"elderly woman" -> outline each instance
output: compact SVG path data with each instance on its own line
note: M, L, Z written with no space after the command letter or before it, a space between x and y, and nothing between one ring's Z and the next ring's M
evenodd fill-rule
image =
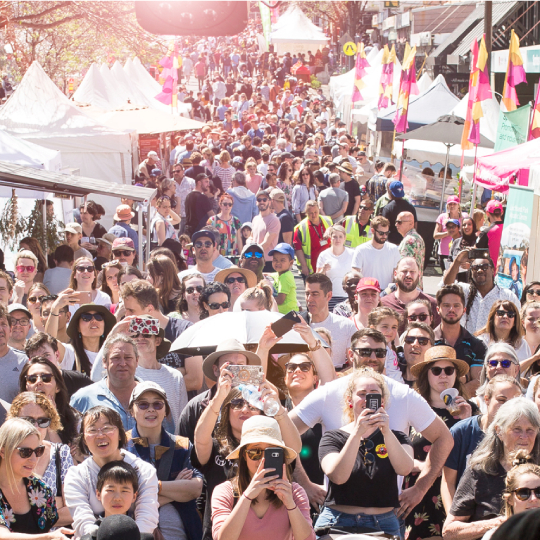
M500 525L507 517L499 515L501 507L501 497L504 492L507 473L511 468L516 452L523 450L530 455L534 463L540 463L540 440L538 436L540 428L540 415L535 404L523 397L517 397L502 405L497 413L493 422L489 427L484 438L473 454L458 486L442 532L445 540L471 540L480 538L491 529Z

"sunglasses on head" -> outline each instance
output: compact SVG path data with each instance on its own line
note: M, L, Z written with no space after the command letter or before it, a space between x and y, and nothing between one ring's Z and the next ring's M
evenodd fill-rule
M260 259L263 257L263 253L256 251L257 252L249 251L251 252L247 252L244 254L244 258L248 259L253 257L259 259Z
M196 291L197 293L201 293L203 289L203 286L191 286L186 288L186 293L188 294L192 294Z
M49 427L51 423L51 419L47 417L41 417L37 418L29 417L20 417L23 419L31 423L31 424L40 428L45 428Z
M241 276L237 277L228 277L225 281L226 284L233 284L236 282L237 282L241 284L245 284L246 282L246 280L244 276Z
M121 262L120 261L116 259L113 260L102 264L102 268L105 268L117 265Z
M200 241L196 241L194 244L194 247L199 249L203 247L208 248L212 247L213 246L213 242L211 241L203 241L205 242Z
M290 362L285 364L286 372L291 373L295 372L298 368L303 372L309 372L312 367L312 366L311 362L293 363Z
M510 319L514 319L516 315L517 314L511 311L500 310L496 310L495 312L497 316L502 317L507 317Z
M36 302L41 302L43 298L46 298L46 295L41 295L43 296L38 296L28 297L27 299L28 303L33 304L38 303Z
M89 322L93 320L91 319L94 319L98 322L102 322L104 319L102 314L100 313L81 313L80 318L85 322Z
M227 302L219 303L216 302L208 304L209 308L212 310L216 310L220 309L220 307L224 309L228 309L230 307L230 303L228 300Z
M31 266L20 265L16 266L16 268L17 272L22 273L26 271L26 272L30 273L34 271L35 270L35 266Z
M117 257L121 256L128 257L133 254L133 251L131 250L113 250L113 255Z
M506 360L491 360L488 362L489 366L496 368L499 364L500 364L502 368L507 369L514 363L510 360L504 359Z
M27 459L31 457L34 452L36 456L36 458L41 458L39 457L43 456L45 450L45 446L41 445L33 449L26 447L17 447L16 449L18 452L21 458L26 459Z
M147 410L152 405L152 409L157 411L162 410L165 406L165 402L163 401L155 401L151 403L147 401L135 401L135 404L136 402L138 408L142 410Z
M445 375L450 376L454 374L456 370L457 369L453 366L448 366L443 368L443 367L436 366L434 367L430 367L430 370L434 376L440 376L444 370Z
M518 488L512 491L515 494L516 498L523 502L529 499L533 492L537 499L540 499L540 486L533 488Z
M27 375L25 378L28 383L33 384L37 383L38 379L41 379L42 382L46 384L50 383L54 377L54 375L52 374L35 374L31 375Z
M251 405L245 400L242 398L235 398L230 401L230 408L234 410L242 410L247 405L249 409L253 411L258 411L259 409Z
M386 358L386 349L384 348L354 348L353 351L357 353L360 357L371 357L372 354L375 354L376 358L382 359L381 358Z
M413 336L406 336L404 342L411 345L416 341L418 341L419 345L424 346L426 346L429 342L429 338L425 337Z
M409 321L415 322L418 320L422 322L425 322L429 317L429 315L427 314L417 314L419 315L414 314L412 315L410 315L407 317Z

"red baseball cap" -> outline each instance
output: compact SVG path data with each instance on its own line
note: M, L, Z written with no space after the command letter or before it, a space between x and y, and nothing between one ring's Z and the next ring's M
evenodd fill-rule
M489 213L493 213L497 210L499 210L502 214L503 210L503 206L501 202L497 200L491 200L487 203L486 207L486 211Z
M356 293L364 290L374 290L378 292L382 291L381 290L380 285L377 279L369 277L361 278L356 288Z

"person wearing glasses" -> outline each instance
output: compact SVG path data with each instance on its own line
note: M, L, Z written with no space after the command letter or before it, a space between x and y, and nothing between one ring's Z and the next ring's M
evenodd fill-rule
M421 322L432 328L433 314L431 303L429 300L417 299L410 302L405 306L405 310L403 314L403 321L405 324L409 324L413 322Z
M19 418L12 418L4 423L0 429L0 451L2 455L0 462L0 525L3 538L32 538L38 540L68 540L74 532L70 529L63 527L51 532L59 519L55 499L49 487L33 474L38 464L38 460L44 455L45 451L38 428L27 421Z
M58 437L52 437L62 426L59 415L50 399L41 393L27 392L22 392L13 400L7 419L14 418L21 418L29 422L38 429L43 446L45 447L43 455L38 459L34 472L49 488L55 498L58 512L58 518L57 526L69 526L72 522L71 514L64 501L63 492L63 486L67 472L74 464L69 446L60 442L49 442L53 439L58 439Z
M223 283L215 281L212 283L207 284L201 292L199 298L200 320L217 315L217 314L229 311L231 304L231 292L228 286Z
M38 331L44 331L44 326L40 313L42 300L50 295L49 289L42 283L34 283L29 289L26 306L31 315L31 321L33 330Z
M194 273L198 273L202 275L206 282L208 284L214 281L216 273L221 269L213 265L214 253L216 249L216 241L214 233L204 229L196 232L191 236L196 262L195 266L186 270L179 272L178 277L181 280L184 276L189 275Z
M206 284L205 280L201 274L196 273L183 276L180 282L180 293L177 306L177 310L181 317L185 320L195 323L200 320L199 297Z
M413 388L416 378L412 372L413 366L424 361L425 354L429 348L433 347L434 343L434 337L433 330L424 323L418 322L410 322L400 339L403 349L403 359L400 359L399 367L402 373L404 383Z
M119 261L122 264L129 266L136 266L137 253L135 249L135 245L132 239L124 237L114 239L112 246L112 258Z
M203 485L203 475L192 466L190 457L193 446L188 439L174 435L165 428L164 419L171 414L170 404L171 394L155 382L146 381L136 386L131 396L129 407L137 425L127 433L127 450L154 467L158 476L159 525L160 530L166 540L195 540L201 537L202 531L201 521L196 508L195 499L200 496ZM155 452L159 446L160 452Z
M424 360L412 366L411 371L416 380L413 387L430 405L434 411L446 424L449 429L459 421L467 418L478 413L478 408L472 402L468 402L464 396L464 389L460 379L470 370L467 362L456 358L456 351L450 346L436 346L431 348L425 353ZM405 522L406 527L410 529L409 538L428 538L435 530L441 531L445 517L444 509L440 503L441 499L441 480L439 476L428 490L421 501L411 512ZM410 436L414 453L414 467L412 471L404 480L403 489L413 487L425 464L430 448L430 441L418 433L411 431ZM449 388L457 389L458 394L453 403L454 409L450 412L441 397L441 392ZM422 520L417 520L418 516L422 516Z
M78 465L69 469L64 484L65 500L73 518L73 525L76 538L93 533L97 527L95 517L105 511L96 493L97 476L102 466L113 461L123 461L135 468L138 475L139 485L135 503L134 518L141 533L153 533L158 525L159 518L158 505L158 481L154 467L125 449L127 442L126 432L119 414L115 409L100 404L86 411L81 422L79 445L81 452L90 455L85 461ZM132 389L125 400L127 409L129 405Z
M208 219L207 225L216 228L219 234L219 239L217 248L222 256L228 257L240 255L241 247L240 231L242 224L238 218L231 213L234 202L233 198L229 193L224 193L219 200L219 204L220 212L216 215Z
M506 520L506 516L501 516L501 498L506 488L505 481L518 451L523 451L530 456L533 463L540 463L540 439L538 435L540 428L540 415L535 404L523 397L517 397L503 404L497 413L493 422L489 427L482 441L474 452L457 488L442 531L443 538L451 540L460 540L481 538L486 532L500 525Z
M151 233L151 249L161 246L166 239L171 238L174 240L178 240L177 232L172 225L180 222L180 217L175 214L171 208L171 200L169 196L163 195L156 200L156 213L150 225Z
M524 286L521 298L521 302L522 306L527 303L532 302L540 302L540 281L533 281Z
M472 396L479 386L479 379L487 349L485 342L471 334L461 323L462 318L465 308L465 297L461 285L452 284L440 287L436 294L437 308L441 322L434 330L435 336L435 345L447 345L454 348L458 357L466 361L469 365L470 369L466 377L465 391Z
M254 288L257 284L257 277L252 271L244 268L231 267L220 271L215 278L215 282L220 282L224 284L229 288L231 295L230 303L231 305L229 311L232 311L235 304L238 299L248 288Z
M14 265L15 281L11 301L15 303L26 305L29 291L34 282L37 273L38 263L37 257L29 250L24 250L24 249L17 252Z
M474 333L485 326L492 306L498 300L506 300L512 302L519 310L520 302L516 295L508 289L499 287L495 282L495 266L491 258L478 258L470 261L468 247L457 255L450 267L443 276L443 281L446 286L454 283L462 263L470 262L470 283L460 283L465 296L464 326L469 332Z
M315 527L359 527L400 536L400 524L394 509L399 508L398 475L405 476L413 470L413 454L409 438L403 432L390 429L389 415L386 408L391 399L390 392L383 376L368 367L356 371L349 377L344 395L344 416L349 422L337 429L326 431L321 440L319 448L319 457L322 469L329 479L328 491L324 505ZM375 406L366 398L375 395L380 399Z
M22 304L12 304L8 306L8 312L11 324L11 335L7 344L14 349L20 351L24 351L27 338L34 334L31 323L31 314Z
M270 199L268 192L264 190L257 191L256 201L259 212L252 220L252 232L248 243L254 243L259 245L263 248L265 264L263 270L266 272L272 272L272 258L269 254L275 247L278 243L279 233L281 229L281 223L279 219L273 212Z

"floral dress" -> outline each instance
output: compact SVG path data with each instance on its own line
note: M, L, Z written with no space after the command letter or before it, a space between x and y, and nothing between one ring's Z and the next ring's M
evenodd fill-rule
M442 536L442 529L446 516L441 495L441 477L439 476L427 492L423 499L410 513L405 521L406 527L405 540L416 540L427 539L436 536ZM415 460L425 461L431 448L431 442L411 427L409 436L412 442ZM454 418L447 410L433 407L434 412L443 420L449 429L460 420ZM414 472L405 477L403 484L403 489L413 487L417 480L419 473ZM479 411L477 406L473 402L467 401L472 408L472 414L476 415Z
M292 207L292 191L294 187L292 184L283 182L279 180L278 179L277 186L277 187L283 191L285 195L285 208L290 211L291 211Z
M216 215L208 219L207 224L216 228L219 233L219 241L218 246L219 252L223 257L240 255L240 247L237 242L237 231L241 229L242 224L238 218L232 215L229 220L226 221L221 219Z
M48 532L55 524L58 520L58 513L54 497L50 489L40 479L33 477L23 479L31 507L30 513L37 527L40 532ZM16 520L15 515L9 503L0 490L0 525L6 527L13 533ZM28 523L24 526L28 530Z

